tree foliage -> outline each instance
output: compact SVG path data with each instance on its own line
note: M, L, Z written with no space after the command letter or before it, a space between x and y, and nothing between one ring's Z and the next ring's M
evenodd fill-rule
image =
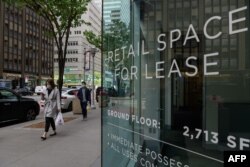
M82 14L84 14L87 10L87 5L92 0L3 0L4 2L21 7L27 6L37 13L42 16L50 23L52 32L58 52L58 58L59 76L58 85L60 92L63 84L63 79L67 48L68 44L68 40L70 31L70 28L76 26L80 24L90 24L81 19Z
M87 31L87 30L83 33L89 43L93 45L103 51L113 51L118 48L124 46L128 45L130 41L130 37L129 39L130 32L128 26L123 22L119 20L114 20L110 26L110 28L106 30L104 30L102 35L97 35L92 32L94 31Z
M113 52L113 54L117 54L120 55L119 61L109 61L104 61L104 71L108 71L112 73L113 73L113 84L116 84L118 92L118 96L123 96L122 90L123 84L124 86L123 81L120 77L115 75L115 69L117 69L125 67L130 67L132 63L132 57L128 58L125 56L123 60L122 55L126 55L128 54L129 47L131 43L131 38L130 27L120 20L114 20L104 31L102 35L103 41L103 59L107 60L108 54L109 56L108 52ZM124 54L122 49L120 49L124 47L126 47L126 49L124 49Z
M101 50L101 45L102 47L101 42L102 42L101 39L101 35L97 35L92 32L94 31L86 31L88 30L84 31L83 33L86 38L88 42L96 47Z
M85 31L84 34L89 43L93 44L95 46L101 50L103 55L102 59L106 60L109 51L113 52L117 49L124 47L129 47L129 46L131 42L131 35L129 27L125 23L120 20L114 20L108 27L104 28L102 35L103 36L99 36L95 34L91 31ZM121 67L130 67L132 63L132 58L126 58L122 60L117 62L113 61L109 61L109 62L104 61L104 69L102 70L106 71L106 70L111 72L114 73L115 69ZM112 78L117 81L118 93L119 95L121 90L122 80L118 77L116 78ZM120 50L119 54L121 55L123 54L121 50ZM125 54L129 53L126 49ZM117 77L114 74L113 77Z
M104 51L114 51L114 50L119 48L120 47L127 46L130 42L130 31L127 25L123 22L119 20L114 20L109 28L106 30L105 31L103 35L103 47Z
M123 22L119 20L114 20L110 26L110 27L105 30L102 36L103 38L103 54L107 56L109 51L110 51L114 52L115 50L126 46L129 47L129 45L131 41L130 34L130 30L128 26ZM122 65L129 64L126 62L130 60L128 59L123 59L125 60L121 60L121 62L109 62L108 65L111 71L113 71L116 67L118 64ZM121 52L120 55L122 55L123 54L121 50L119 51ZM126 51L127 53L127 50Z

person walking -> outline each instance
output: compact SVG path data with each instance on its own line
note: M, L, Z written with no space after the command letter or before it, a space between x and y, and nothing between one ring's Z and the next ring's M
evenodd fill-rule
M50 79L46 81L46 88L47 88L41 95L41 99L44 100L45 100L44 108L45 120L45 130L42 136L41 137L42 140L46 140L48 131L51 125L54 132L55 133L50 134L50 136L54 136L58 133L56 133L56 128L54 119L59 112L61 112L60 93L58 89L57 89L55 85L54 80Z
M86 82L83 81L82 83L82 87L79 90L77 94L78 99L79 98L82 110L83 117L83 121L84 119L86 122L87 118L87 109L88 101L91 105L91 98L90 91L86 86Z
M96 89L96 98L97 104L99 101L99 96L103 90L103 88L104 87L100 86Z

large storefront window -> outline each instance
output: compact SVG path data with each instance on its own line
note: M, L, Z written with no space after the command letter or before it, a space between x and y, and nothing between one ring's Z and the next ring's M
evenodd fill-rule
M224 163L223 155L225 151L250 151L250 130L248 123L250 116L250 70L249 29L250 25L249 8L249 0L188 0L103 0L103 88L103 95L107 94L109 98L103 98L102 119L102 166L137 167L222 167Z

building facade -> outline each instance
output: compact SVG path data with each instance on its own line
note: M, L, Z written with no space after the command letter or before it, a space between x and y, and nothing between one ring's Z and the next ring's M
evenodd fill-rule
M1 25L0 28L0 77L4 79L8 79L13 81L13 87L27 85L33 87L44 82L47 79L53 77L53 38L49 37L46 35L48 31L51 31L51 27L48 22L42 17L38 15L28 7L21 9L15 8L17 7L7 5L0 1L0 13L1 11L0 20Z
M102 9L102 0L94 0L94 1L97 5L97 6L101 11Z
M247 124L250 113L250 51L248 45L250 34L250 6L249 1L225 0L136 0L132 1L127 0L129 12L125 13L129 19L129 32L128 36L118 33L114 36L112 31L104 31L104 37L113 41L104 39L103 66L104 84L107 80L109 84L103 85L109 96L109 103L102 108L102 167L112 166L127 167L201 167L223 167L226 162L223 157L225 151L250 151L250 129ZM124 0L113 0L121 4ZM105 11L105 3L111 0L104 0L103 3ZM104 24L103 31L110 25ZM104 23L106 17L103 12Z
M89 49L94 47L89 43L83 34L84 30L91 30L94 34L99 35L101 34L101 10L93 0L88 5L86 13L82 15L81 19L91 24L90 26L83 24L76 27L71 28L69 37L68 42L68 47L67 51L64 75L64 80L65 86L70 85L77 85L81 84L81 81L86 80L90 85L92 79L93 65L93 57L89 53L85 54ZM101 67L101 54L99 50L95 55L94 60L94 66L95 76L99 76L97 83L100 85ZM54 73L55 71L55 79L58 78L58 57L55 53L54 67L55 67ZM55 48L56 52L57 54L57 48Z
M109 0L105 0L107 1L103 1L103 24L105 25L104 28L105 28L104 31L109 31L110 27L114 24L115 21L121 21L125 23L127 26L129 23L130 17L128 16L130 15L126 14L130 12L130 8L128 8L129 4L130 4L129 1L123 1Z

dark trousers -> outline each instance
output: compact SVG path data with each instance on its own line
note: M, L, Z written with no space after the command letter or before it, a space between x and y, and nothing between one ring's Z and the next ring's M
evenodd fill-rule
M82 110L83 118L87 118L87 102L81 102L81 106Z
M45 117L45 132L48 132L51 124L53 130L55 131L56 129L55 123L53 118L47 117Z

